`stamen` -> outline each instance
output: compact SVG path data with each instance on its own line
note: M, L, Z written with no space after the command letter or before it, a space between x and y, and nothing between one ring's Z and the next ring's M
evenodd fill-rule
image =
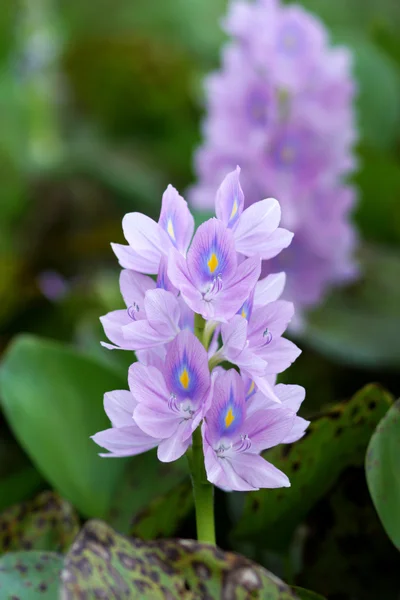
M177 404L177 396L173 393L171 393L168 402L168 408L173 411L176 412L180 412L180 409Z
M240 436L241 442L239 446L236 451L240 453L243 452L245 452L249 450L251 446L251 442L247 434L242 435Z
M262 345L265 346L269 344L272 340L272 335L268 328L266 328L263 333L263 335L264 341Z
M210 301L213 297L221 291L223 283L222 280L221 274L218 274L212 281L212 283L208 289L203 295L203 299L206 301Z
M215 450L216 453L222 456L224 453L232 448L232 444L228 445L229 446L224 446L224 445L222 442L219 447Z
M137 314L140 310L140 309L139 305L135 302L133 302L131 306L127 309L128 314L132 320L136 321L136 312Z

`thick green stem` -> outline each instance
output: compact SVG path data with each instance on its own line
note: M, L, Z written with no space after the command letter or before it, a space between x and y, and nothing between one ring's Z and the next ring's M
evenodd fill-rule
M214 494L213 485L208 481L205 469L201 430L200 425L194 432L192 438L192 446L187 453L192 481L195 506L197 533L197 537L200 542L215 544L214 502ZM207 330L205 321L201 316L196 314L194 327L195 335L207 349L211 336Z
M198 541L212 544L216 544L215 535L214 510L214 494L213 485L208 482L205 471L201 432L200 427L193 433L192 451L189 459L192 481L195 506L197 533Z

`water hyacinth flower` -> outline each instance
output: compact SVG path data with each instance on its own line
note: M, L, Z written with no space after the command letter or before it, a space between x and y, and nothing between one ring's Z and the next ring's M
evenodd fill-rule
M127 308L111 312L100 319L110 343L104 344L107 348L135 351L137 360L129 367L128 380L129 389L105 394L104 406L112 427L94 435L93 440L108 452L100 456L131 456L157 447L157 457L164 462L174 461L187 453L194 487L199 540L214 542L209 525L213 521L212 484L227 490L249 491L261 488L288 487L290 483L287 477L261 456L262 452L280 443L291 443L301 438L309 423L297 415L305 394L300 386L276 385L276 376L296 359L301 350L282 336L294 313L293 303L279 299L285 288L286 274L281 270L260 278L262 260L270 262L291 243L292 233L279 227L281 214L279 203L272 197L246 208L239 178L241 169L237 168L226 176L216 191L216 216L203 223L193 235L193 218L183 198L170 186L165 190L159 223L135 213L124 218L123 226L129 245L113 247L123 268L119 284ZM220 365L227 361L236 367L226 370Z
M247 208L243 214L259 204L259 198L271 196L278 198L282 209L282 224L295 233L294 243L274 259L272 252L263 263L263 275L285 270L288 281L285 296L296 303L297 325L299 325L299 311L318 304L331 286L345 283L357 276L357 268L353 257L357 238L349 217L355 202L355 190L346 183L346 178L356 166L353 148L356 138L354 110L355 82L351 72L351 56L345 48L330 46L324 25L300 6L283 4L280 0L256 0L252 2L232 1L223 27L231 38L223 49L221 68L206 80L206 113L203 128L203 142L195 157L197 180L190 193L190 202L198 209L205 210L213 206L216 187L221 179L239 164L242 168L241 179L245 195L238 193L232 207L218 208L222 200L216 194L217 216L232 228L238 227L236 210Z

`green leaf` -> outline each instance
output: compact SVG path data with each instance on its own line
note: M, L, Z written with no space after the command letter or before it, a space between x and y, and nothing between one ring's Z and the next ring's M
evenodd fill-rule
M37 469L32 466L27 466L1 479L0 484L0 512L13 505L29 498L42 487L44 482L42 477L37 470Z
M366 475L370 493L379 516L386 532L396 547L400 550L400 399L390 409L377 427L370 441L366 457Z
M343 470L349 466L362 464L371 432L385 413L391 401L390 395L376 385L368 385L359 392L349 401L337 405L326 414L312 422L305 436L295 444L281 445L263 454L265 458L288 475L291 482L290 488L260 490L246 495L243 512L233 532L234 538L240 540L251 540L263 544L263 548L283 552L287 550L294 531L315 504L333 485Z
M190 540L163 540L148 542L136 539L128 539L116 533L106 524L100 521L90 521L84 527L66 557L62 576L64 597L74 594L80 597L125 597L134 600L148 598L154 600L164 600L168 598L183 598L190 600L201 598L219 599L224 598L267 598L271 600L288 600L296 598L295 594L282 582L258 565L243 557L232 553L224 552L215 547Z
M361 280L350 288L334 291L323 306L310 314L305 340L318 350L331 355L336 359L349 363L376 368L381 367L397 367L400 363L400 293L400 258L397 252L375 247L364 248L361 258Z
M44 492L33 500L10 507L0 515L0 553L22 550L41 550L63 552L69 547L79 531L79 523L78 518L72 506L56 494L52 492Z
M133 522L130 534L133 537L138 537L142 539L152 539L165 538L173 536L182 522L194 507L192 487L189 478L165 494L156 498L145 508L137 514ZM168 514L168 518L164 517Z
M292 590L296 593L299 599L300 600L325 600L324 597L316 593L297 586L292 586Z
M127 468L121 481L114 493L111 507L107 520L114 528L123 533L130 533L139 515L146 515L149 509L153 518L158 519L157 509L157 502L162 504L162 499L164 495L176 489L178 485L188 476L188 470L186 456L171 463L162 463L158 459L155 451L150 451L136 457ZM165 533L164 537L173 533L173 523L177 523L178 515L174 515L163 526L169 533ZM165 511L161 517L165 519ZM156 503L152 504L153 499Z
M27 551L27 552L8 553L0 558L0 589L1 598L5 600L53 600L58 597L59 583L59 576L62 566L62 556L51 552Z
M103 394L107 391L127 387L123 377L106 366L58 343L38 339L32 336L21 336L14 341L6 354L0 369L0 380L3 409L6 417L15 435L32 460L45 477L57 490L86 516L102 516L107 513L115 487L126 464L125 460L107 460L98 457L98 448L90 438L96 432L110 426L103 409Z

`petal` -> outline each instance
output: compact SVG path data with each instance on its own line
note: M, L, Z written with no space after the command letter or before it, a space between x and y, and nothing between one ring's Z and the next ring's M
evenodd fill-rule
M264 306L270 302L277 300L281 295L284 289L286 281L286 276L285 272L279 272L281 273L271 274L256 283L254 301L254 307Z
M262 251L260 248L260 255L264 260L268 260L278 255L282 250L286 248L291 244L294 234L286 229L281 228L277 228L264 242L262 246Z
M99 432L92 437L94 442L107 450L112 454L101 454L100 456L108 457L115 456L119 457L136 455L147 451L158 445L159 440L146 434L134 423L127 427L117 428L113 428Z
M207 439L213 445L217 443L220 439L234 435L242 428L245 415L245 406L244 387L242 379L235 369L231 369L226 371L219 370L213 385L213 395L211 405L206 413L207 431Z
M239 367L242 373L246 374L249 378L253 379L257 377L263 377L266 371L267 367L267 362L250 349L250 348L245 347L240 354L235 357L231 362Z
M285 331L294 314L294 308L293 303L281 300L277 300L255 310L249 323L248 332L248 336L251 345L258 346L265 344L264 333L267 329L272 336L272 340L279 338Z
M208 358L206 350L193 333L186 329L178 334L176 338L168 345L165 363L164 376L167 388L171 392L175 394L178 398L189 399L195 404L199 405L203 402L210 387L211 382L208 364Z
M269 488L290 487L290 482L287 476L263 458L257 454L237 453L229 461L236 477L232 478L232 482L238 483L239 487L242 481L252 489ZM232 487L234 489L240 490L250 488Z
M171 462L176 460L182 456L186 451L191 443L191 435L183 441L183 431L185 428L185 424L182 424L173 436L167 439L165 439L159 444L157 455L159 460L163 462Z
M172 284L168 276L167 270L168 270L168 256L162 256L160 262L157 278L156 288L160 288L178 295L178 290Z
M152 278L131 270L125 269L121 271L119 282L121 293L127 307L132 306L135 302L139 307L140 310L136 318L144 318L143 310L144 304L144 297L147 290L155 288L155 283Z
M194 219L188 207L187 203L174 187L169 185L163 195L162 200L162 206L159 220L159 224L163 230L167 233L172 243L181 254L185 255L194 231Z
M222 350L225 357L229 362L234 362L234 360L243 349L247 340L247 320L236 314L229 322L221 326L221 331L223 346Z
M259 391L261 393L265 396L270 400L276 403L281 404L281 402L274 390L274 387L270 380L270 375L266 374L262 376L253 376L253 380ZM268 369L268 363L267 366Z
M215 278L220 277L223 282L228 280L235 274L237 263L237 257L235 249L234 239L231 230L227 229L222 222L217 219L213 218L200 225L195 234L187 256L187 266L191 281L199 289L206 291L203 287L210 284Z
M138 351L152 348L170 341L172 336L161 333L153 328L147 320L141 320L137 321L134 321L124 327L122 331L124 337L125 345L132 349Z
M156 367L144 365L140 363L135 363L130 366L128 373L128 379L129 387L137 403L144 402L150 405L156 402L160 407L164 407L165 413L169 412L168 405L169 396L163 375Z
M281 401L284 406L289 409L296 413L299 409L305 397L305 389L301 386L296 385L292 385L278 384L275 388L275 392Z
M225 322L234 316L241 307L247 298L251 289L254 287L259 277L261 269L261 262L259 257L255 256L244 261L239 265L235 274L229 281L222 285L221 291L214 297L212 301L208 303L213 305L215 320Z
M146 294L144 304L147 318L151 326L161 335L166 338L172 338L179 333L180 305L175 295L163 289L149 290Z
M306 420L301 417L296 416L294 422L293 426L290 432L284 439L281 443L292 443L302 438L304 434L310 423L311 422Z
M236 166L236 169L228 174L224 179L217 192L215 203L215 210L217 218L223 222L226 227L233 227L238 220L243 211L244 203L244 195L239 180L240 168Z
M211 446L205 445L203 439L205 458L205 465L208 481L226 491L238 490L239 491L250 491L255 489L242 480L234 476L233 480L229 475L232 471L232 470L225 459L218 458L215 452ZM227 467L228 475L226 473L224 467Z
M234 230L235 246L237 251L247 256L253 256L257 254L263 258L268 246L268 239L277 228L279 224L281 216L281 211L279 203L273 197L257 202L248 207L241 216Z
M249 436L251 443L251 453L257 453L280 444L290 432L293 426L296 414L280 406L275 409L267 409L256 411L246 419L242 429Z
M128 314L127 310L116 310L118 311L113 311L100 318L104 331L110 341L112 342L121 349L134 350L135 348L124 338L123 329L126 325L132 323L132 320Z
M171 244L170 238L161 227L146 215L139 213L129 213L124 216L122 224L125 237L129 244L133 253L131 257L132 266L133 270L150 274L157 274L162 254L167 254Z
M111 243L112 250L118 259L120 265L125 269L135 269L135 264L136 254L129 245L123 245L115 243Z
M131 392L126 390L117 390L115 391L109 392L104 395L104 409L114 428L115 427L131 426L133 422L133 412L137 404Z
M168 276L173 285L179 290L189 306L195 311L198 304L202 302L202 295L192 282L188 269L186 261L182 255L174 249L171 249L168 257Z
M266 373L271 374L275 374L280 373L287 369L297 358L301 354L301 350L292 342L284 338L277 338L265 347L261 355L267 362L267 368Z
M143 402L139 402L134 412L134 419L140 428L148 435L161 439L165 439L175 435L181 420L181 416L169 409L165 410L161 404L156 401L151 403Z

